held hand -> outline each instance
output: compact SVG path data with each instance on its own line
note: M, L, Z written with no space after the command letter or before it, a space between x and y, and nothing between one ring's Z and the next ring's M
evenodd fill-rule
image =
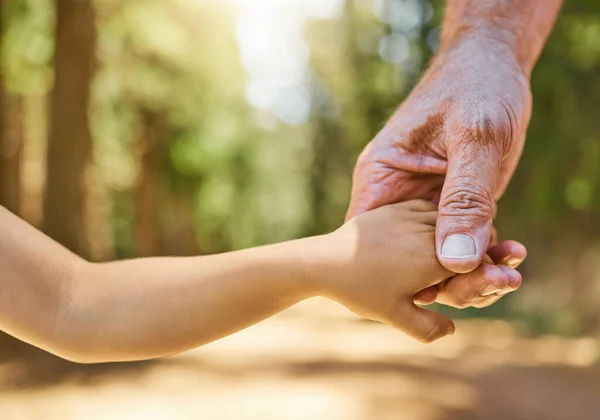
M352 199L348 213L348 219L383 205L419 198L439 204L439 216L436 232L436 250L439 261L448 269L456 273L468 273L476 269L483 260L491 242L496 203L506 188L520 158L531 111L531 100L528 80L514 60L514 55L502 44L489 39L465 38L445 51L440 52L420 83L390 121L361 154L355 170ZM508 290L508 286L498 282L495 274L486 279L481 277L490 274L486 268L467 276L458 276L447 283L447 293L451 295L455 289L472 289L464 285L454 288L453 283L464 282L487 286L491 285L502 291ZM483 289L466 301L479 305ZM515 258L523 260L524 249L518 249Z
M446 317L418 307L413 302L414 295L419 291L442 282L454 274L439 264L435 254L434 241L437 213L434 205L426 201L417 200L383 207L355 218L335 232L324 237L316 253L320 262L316 276L320 279L320 294L338 301L360 316L387 323L423 342L431 342L454 332L454 324Z

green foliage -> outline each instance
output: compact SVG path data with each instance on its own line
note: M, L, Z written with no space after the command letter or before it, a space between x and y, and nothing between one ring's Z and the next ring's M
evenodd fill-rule
M600 155L598 119L596 113L600 106L600 51L598 47L600 40L600 9L593 3L578 2L578 5L566 4L547 46L533 73L532 84L534 107L527 143L519 168L505 197L502 201L499 216L499 225L506 230L506 236L541 242L552 236L565 233L565 223L576 230L571 231L582 238L597 234L596 224L589 225L591 220L598 216L600 208L600 173L598 166Z
M9 91L26 95L44 94L49 90L52 79L50 65L54 51L53 28L54 9L52 0L12 0L6 6L4 40L3 44L2 69Z

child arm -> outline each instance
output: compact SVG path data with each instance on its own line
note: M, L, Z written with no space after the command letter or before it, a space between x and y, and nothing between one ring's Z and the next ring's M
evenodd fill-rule
M316 245L317 237L219 255L184 258L153 258L96 264L89 263L76 256L4 209L0 207L0 329L25 341L68 359L84 363L149 359L181 352L215 340L252 325L314 294L314 290L305 275L309 264L307 248Z
M97 264L89 263L74 255L4 209L0 209L0 328L8 333L69 360L85 363L140 360L161 357L185 351L241 330L279 312L308 297L320 295L335 299L359 315L387 323L424 342L430 342L453 332L455 328L449 319L413 305L414 293L452 276L437 261L433 244L436 215L433 205L422 202L409 202L379 209L358 217L331 234L219 255L184 258L154 258Z

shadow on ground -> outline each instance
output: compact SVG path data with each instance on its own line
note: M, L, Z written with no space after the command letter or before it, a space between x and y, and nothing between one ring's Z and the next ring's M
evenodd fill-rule
M379 324L358 322L344 317L316 316L314 307L305 311L271 320L253 329L188 354L153 362L83 366L63 361L38 350L12 341L0 342L0 413L9 413L10 420L24 420L41 418L67 420L130 419L133 413L160 419L253 420L541 420L600 420L600 369L592 363L598 352L593 338L565 339L554 337L531 339L520 337L507 323L489 322L461 323L457 337L432 346L422 346Z

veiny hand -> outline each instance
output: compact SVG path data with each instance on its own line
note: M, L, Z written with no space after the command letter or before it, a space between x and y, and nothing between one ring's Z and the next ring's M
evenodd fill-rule
M439 204L439 218L436 231L436 250L439 261L454 273L470 273L478 267L494 241L492 223L496 209L496 201L504 192L516 167L522 151L531 111L531 98L528 78L516 63L514 55L504 44L484 37L466 37L439 52L422 80L388 123L361 154L355 170L352 197L347 219L384 205L419 198ZM500 294L511 289L488 275L487 267L465 276L458 276L439 288L424 293L427 301L434 295L443 302L462 307L470 305L484 306L493 302L498 295L482 300L490 289L496 288ZM510 241L490 250L497 262L513 268L525 258L526 252L522 245ZM508 268L502 268L516 279L518 273ZM475 286L489 287L476 291Z

